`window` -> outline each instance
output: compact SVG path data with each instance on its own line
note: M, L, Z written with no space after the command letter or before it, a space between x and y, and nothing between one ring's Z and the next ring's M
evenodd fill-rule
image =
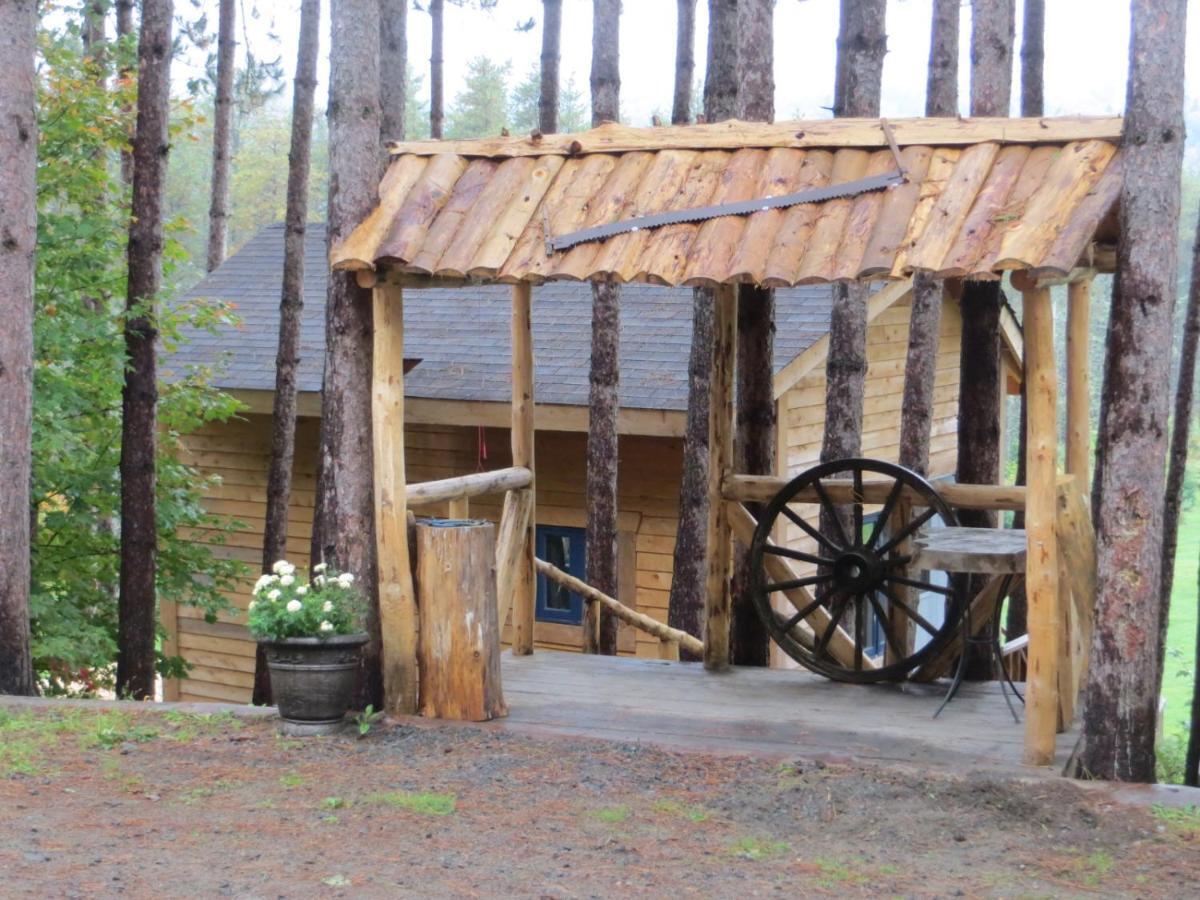
M536 548L537 556L559 569L581 580L585 578L585 533L583 529L565 527L537 525L536 530ZM537 583L536 619L540 621L576 625L582 624L584 603L581 597L543 575L539 575Z

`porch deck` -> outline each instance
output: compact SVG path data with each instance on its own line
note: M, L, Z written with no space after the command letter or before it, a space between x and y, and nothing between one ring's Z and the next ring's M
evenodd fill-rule
M933 718L946 684L864 686L835 683L803 670L736 668L721 674L706 673L700 664L539 651L529 656L502 655L502 678L510 715L492 725L505 730L648 743L672 749L745 754L784 759L805 758L848 759L939 768L962 773L984 769L995 774L1056 774L1061 770L1079 735L1073 730L1058 736L1054 767L1036 768L1021 765L1025 726L1014 721L996 683L967 683L938 719Z

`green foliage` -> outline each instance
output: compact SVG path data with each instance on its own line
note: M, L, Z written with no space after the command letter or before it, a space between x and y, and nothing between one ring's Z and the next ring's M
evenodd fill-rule
M353 574L327 570L323 563L313 567L311 582L298 577L294 566L282 560L275 563L272 574L261 576L254 588L254 597L248 607L248 626L252 635L259 640L278 640L303 637L325 637L355 633L361 630L363 602L360 592L353 585Z
M485 56L477 56L468 63L465 89L455 97L447 112L445 133L447 138L460 139L499 135L508 123L508 94L507 81L511 71L511 63L497 63Z
M526 134L538 128L539 119L540 79L540 68L536 65L530 69L525 78L512 89L509 99L509 123L513 133ZM586 130L590 125L590 118L581 92L577 87L572 77L564 84L560 84L558 103L558 133L565 133Z
M384 715L384 711L375 711L373 705L369 704L366 708L356 715L354 719L356 723L359 737L362 738L368 735L373 725L382 719Z
M740 858L753 861L759 861L779 857L789 852L790 848L785 842L761 839L750 836L739 839L730 848L730 852Z
M35 668L46 692L93 692L107 684L115 651L119 531L119 477L121 397L125 360L123 336L128 190L119 179L115 158L127 141L134 86L113 79L110 91L93 62L83 62L73 33L44 31L40 35L38 218L35 329L33 471L34 530L31 611ZM200 502L206 480L179 459L179 435L208 421L227 418L236 411L234 400L206 386L207 372L183 372L160 384L160 432L158 451L158 592L180 603L198 606L210 617L227 605L220 592L233 586L240 564L216 558L210 548L181 539L187 529L204 528L218 544L230 528L207 514ZM165 349L175 346L184 327L212 328L229 320L229 309L210 305L174 308L163 305L154 318ZM184 256L171 226L164 256L165 269L170 273ZM104 64L114 67L131 59L132 46L116 46ZM177 105L175 133L190 120L187 102ZM160 669L180 674L182 661L159 658Z
M425 815L440 816L448 816L456 811L456 795L419 792L382 792L367 795L361 798L361 803L371 805L386 805Z

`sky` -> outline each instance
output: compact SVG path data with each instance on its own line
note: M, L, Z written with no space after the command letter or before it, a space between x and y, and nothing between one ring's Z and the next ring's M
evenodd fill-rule
M1129 33L1129 0L1047 0L1045 86L1046 114L1113 114L1123 109ZM776 118L826 118L832 97L838 0L777 0L775 22ZM673 85L676 0L624 0L621 22L621 113L627 124L646 124L656 111L669 119ZM482 12L446 4L445 71L447 104L463 85L467 61L482 54L511 65L518 78L536 65L540 54L540 0L500 0L495 11ZM882 114L894 117L922 115L929 42L931 0L890 0L888 7L888 47L883 76ZM281 55L290 80L298 34L299 0L256 0L260 15L244 22L245 34L256 53L265 58ZM562 81L572 76L586 97L591 51L591 0L563 0ZM1200 121L1200 10L1192 9L1187 36L1187 112L1190 120ZM409 14L409 62L427 77L430 48L430 17L413 9ZM969 3L964 0L960 46L960 100L965 114L968 95ZM707 2L699 0L697 11L697 77L704 73ZM320 104L328 78L328 18L321 34ZM177 81L198 74L201 60L190 60L174 67ZM530 32L516 32L515 23L533 18L538 22ZM1019 75L1014 75L1014 114L1019 96ZM215 0L201 0L214 8L209 21L215 23ZM242 9L250 10L255 0L242 0ZM1022 3L1018 2L1018 43Z

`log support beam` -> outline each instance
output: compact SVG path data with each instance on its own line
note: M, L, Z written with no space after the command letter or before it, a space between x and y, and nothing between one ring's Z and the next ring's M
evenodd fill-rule
M534 365L532 339L532 306L531 285L519 282L512 287L512 373L511 444L513 465L534 472ZM527 489L529 509L512 580L512 652L516 655L526 655L533 652L536 583L534 566L535 488L532 479ZM506 601L503 597L498 600L503 606Z
M1078 486L1086 496L1090 485L1091 428L1090 417L1089 342L1091 291L1092 279L1087 278L1071 282L1068 288L1068 308L1066 353L1067 397L1066 472L1079 478Z
M737 286L721 285L714 290L714 327L709 418L709 449L706 593L705 597L704 664L706 669L719 671L728 667L730 659L730 631L732 552L730 527L726 505L723 501L722 486L732 467L734 426L734 376L736 367L737 317Z

